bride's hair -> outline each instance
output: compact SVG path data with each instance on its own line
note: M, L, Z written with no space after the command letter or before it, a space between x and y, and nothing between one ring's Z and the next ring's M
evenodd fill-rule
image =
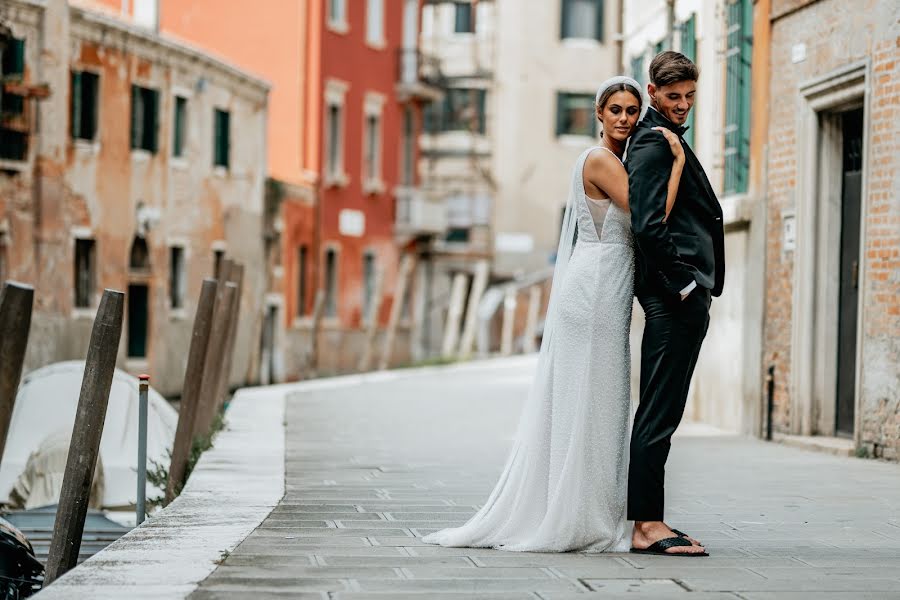
M632 94L637 99L639 108L642 108L642 97L637 88L627 83L618 83L606 89L597 99L595 109L595 115L599 120L599 114L604 108L610 97L617 92L626 91ZM603 133L602 128L601 127L600 135L602 139Z

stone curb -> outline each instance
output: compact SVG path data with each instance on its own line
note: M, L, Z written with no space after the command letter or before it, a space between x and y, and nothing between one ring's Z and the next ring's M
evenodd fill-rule
M285 437L284 432L285 390L256 388L238 391L228 408L226 429L220 432L212 449L203 454L181 495L162 511L62 577L35 596L41 600L85 598L98 599L184 599L218 566L218 562L259 526L285 494L284 473Z

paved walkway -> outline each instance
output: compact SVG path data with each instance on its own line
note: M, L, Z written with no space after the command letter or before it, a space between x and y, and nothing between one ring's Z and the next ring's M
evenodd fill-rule
M389 373L360 385L313 389L288 396L286 411L286 491L284 499L258 529L236 548L190 597L195 600L246 598L382 599L397 598L575 599L587 597L729 599L867 599L900 598L900 465L832 456L734 437L682 434L675 440L669 467L668 519L705 542L713 556L704 559L570 554L521 554L489 550L451 549L422 545L419 536L443 527L463 523L487 497L502 466L529 381L530 362L518 361L428 370L414 377Z

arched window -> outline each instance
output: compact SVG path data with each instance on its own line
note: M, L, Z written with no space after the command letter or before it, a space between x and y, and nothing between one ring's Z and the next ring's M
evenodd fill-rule
M150 262L148 246L144 237L140 236L135 236L131 247L129 265L130 269L142 271L150 269Z

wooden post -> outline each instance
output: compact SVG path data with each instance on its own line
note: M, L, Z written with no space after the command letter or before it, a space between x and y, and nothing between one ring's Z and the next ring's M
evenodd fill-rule
M382 269L378 269L375 274L375 278L373 294L371 301L371 305L367 319L367 327L363 350L358 366L358 370L362 372L369 370L373 355L377 332L379 316L383 299L382 290L384 277L384 273Z
M472 353L475 339L477 324L477 310L487 285L489 270L489 266L487 260L482 260L477 263L471 292L470 292L463 331L458 353L461 358L468 358Z
M516 290L510 285L506 290L503 306L503 317L501 331L501 355L505 356L509 356L512 352L514 326L516 303Z
M307 369L306 378L312 378L316 376L319 368L319 334L324 311L325 295L324 289L318 289L315 296L312 317L310 345L310 349L307 364Z
M212 322L209 336L208 349L204 358L204 364L194 426L190 439L208 434L218 408L217 394L228 325L228 315L236 290L236 284L227 281L223 286L220 279L214 305Z
M229 318L229 329L227 333L227 340L225 348L225 354L223 370L220 387L218 391L217 397L221 403L227 395L230 385L230 376L239 323L241 296L243 285L243 281L244 269L243 265L235 261L232 266L228 281L235 283L237 287L236 293L231 314Z
M48 585L77 564L92 482L102 436L121 334L125 299L125 293L106 289L103 294L93 326L66 465L47 564L44 586Z
M535 341L538 320L541 303L541 289L540 284L535 284L529 288L529 302L524 337L523 352L528 353L534 353L537 349Z
M8 280L3 286L0 296L0 464L1 464L23 365L30 327L34 292L33 287Z
M203 368L207 351L217 287L216 280L209 278L203 280L201 292L195 317L183 387L178 421L174 440L165 493L165 504L170 503L185 482L185 472L192 445L192 439L202 381Z
M468 277L465 273L459 272L454 277L451 289L450 301L449 306L442 347L442 356L446 358L452 357L457 346L457 342L459 335L459 329L462 311L462 307L464 302Z
M402 258L397 281L395 287L394 298L391 308L388 324L383 343L382 352L378 367L382 370L387 369L390 362L397 329L406 297L410 292L412 275L414 271L416 262L416 255L407 252Z

